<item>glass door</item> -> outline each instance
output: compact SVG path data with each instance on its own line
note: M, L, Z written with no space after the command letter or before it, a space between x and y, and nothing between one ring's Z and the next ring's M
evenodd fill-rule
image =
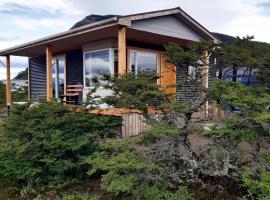
M52 73L53 83L53 94L54 98L58 99L62 96L60 95L64 95L65 81L65 58L63 57L56 57L54 58L53 59Z

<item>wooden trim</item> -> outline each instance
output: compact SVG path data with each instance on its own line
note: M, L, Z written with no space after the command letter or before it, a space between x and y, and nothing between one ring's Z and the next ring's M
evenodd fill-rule
M46 49L46 66L47 82L47 88L46 86L47 94L47 101L51 101L53 97L53 91L52 74L52 51L50 46L47 46Z
M121 74L126 74L127 72L127 56L126 39L126 27L122 27L118 29L118 73Z
M10 55L6 56L6 104L7 106L11 106L11 86L10 71L10 56L8 56Z

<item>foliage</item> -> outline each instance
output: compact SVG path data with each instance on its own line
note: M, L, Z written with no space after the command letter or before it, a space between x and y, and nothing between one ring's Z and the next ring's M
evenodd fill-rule
M148 161L149 157L145 157L136 150L133 142L125 140L113 140L105 143L100 146L100 150L86 159L86 162L91 165L92 169L88 174L91 175L101 173L102 175L102 181L101 186L114 197L120 197L124 199L132 199L136 200L143 199L152 200L150 199L161 200L165 199L168 200L185 200L192 199L192 197L189 193L186 187L179 187L179 189L174 191L170 190L164 180L155 178L160 170L159 166Z
M32 107L24 106L14 107L6 123L5 132L0 139L0 179L6 184L21 187L26 186L30 183L35 187L56 188L60 188L86 180L86 173L89 169L88 165L82 163L83 156L89 155L98 147L98 139L102 137L113 136L115 133L115 128L121 124L118 119L103 116L91 115L83 113L75 113L57 103L43 103Z
M192 66L194 70L193 75L189 74L187 75L185 80L179 81L178 79L177 87L180 91L183 87L184 88L188 87L190 94L190 98L182 103L181 101L182 107L181 113L184 115L186 124L190 122L192 114L195 112L197 112L201 105L207 100L203 94L207 92L207 88L204 87L203 82L203 78L208 75L202 71L202 67L208 66L214 68L215 63L213 59L208 59L209 55L213 56L215 52L214 50L219 45L210 41L208 42L193 42L185 49L177 44L171 43L165 46L166 50L166 54L169 61L175 64L179 71L186 69L188 66ZM208 55L205 53L208 52Z
M242 38L238 37L236 39L233 43L229 44L223 44L217 49L217 53L215 55L217 62L217 68L222 69L228 67L233 67L234 69L241 68L245 68L249 70L248 79L248 85L249 85L253 69L257 69L257 79L258 79L264 82L269 83L270 51L270 46L264 43L254 41L254 36L247 36Z
M97 88L96 87L92 89L88 92L88 93L86 97L86 99L83 103L83 109L85 110L89 110L87 111L92 110L98 108L98 107L101 103L100 96L98 95L96 95Z
M250 141L263 137L269 137L269 131L262 126L262 124L251 119L245 119L238 117L232 118L234 119L224 121L222 126L213 126L210 131L206 131L206 135L212 135L224 137L228 137L232 139L236 139L240 140L244 139L245 140Z
M251 193L253 200L255 196L257 200L266 200L270 199L270 172L268 171L264 171L258 176L257 177L253 174L247 169L246 169L243 174L243 178L242 178L244 185L244 186L248 187Z
M5 98L6 92L6 85L2 82L0 80L0 106L4 105L6 100L6 96Z
M266 87L253 87L245 86L240 83L224 81L216 81L213 87L209 93L209 97L218 101L219 105L224 109L233 111L237 110L238 115L224 123L223 127L218 127L213 129L212 134L223 136L227 136L240 139L254 139L260 137L270 136L270 112L269 108L270 102L270 89Z
M19 88L16 91L12 92L12 101L15 102L27 102L28 100L28 86L23 86Z
M133 196L134 196L133 200L139 200L143 199L150 200L165 200L163 199L170 200L189 200L193 199L192 195L189 193L187 187L179 187L179 189L175 192L173 192L166 190L166 188L157 185L151 186L149 184L145 183L143 183L136 189Z
M120 75L116 76L104 75L103 80L107 81L108 84L104 87L113 91L113 95L105 97L103 100L103 102L109 105L119 108L125 108L138 109L142 111L146 116L149 107L155 108L155 109L165 102L169 102L169 97L172 95L166 93L162 91L160 87L157 83L158 78L159 78L156 74L139 72L137 73L132 73L132 72L125 75Z
M248 116L255 117L259 115L263 112L267 111L267 108L270 104L270 89L266 87L249 87L237 82L223 81L217 80L209 93L209 98L217 100L220 105L225 109L238 109Z
M180 135L180 129L171 125L163 121L159 122L153 122L151 123L152 127L144 133L142 137L142 141L145 143L154 143L161 139L162 138L166 136L172 137L176 137Z
M102 177L102 188L116 197L121 194L130 194L136 187L139 183L140 179L139 175L145 171L155 170L157 167L147 162L146 158L132 151L132 148L126 140L120 141L110 141L106 143L101 145L100 150L89 157L86 161L92 167L88 174L91 175L98 172L103 172L104 174Z
M97 196L93 196L91 197L85 194L73 195L66 195L68 194L65 195L61 198L56 199L59 200L98 200L101 199Z

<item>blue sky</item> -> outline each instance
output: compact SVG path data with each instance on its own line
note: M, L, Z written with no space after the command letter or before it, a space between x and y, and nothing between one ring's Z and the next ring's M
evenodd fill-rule
M270 42L270 0L206 0L202 1L198 0L109 0L18 0L0 0L0 49L3 49L46 36L67 30L76 22L90 14L129 14L154 10L170 8L180 6L194 18L211 31L229 34L236 36L254 35L256 40ZM27 65L27 58L12 57L12 76L14 76L20 71L24 69ZM5 78L5 69L0 65L0 80Z

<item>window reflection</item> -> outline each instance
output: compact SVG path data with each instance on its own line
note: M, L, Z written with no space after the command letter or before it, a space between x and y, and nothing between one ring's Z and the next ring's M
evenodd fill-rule
M136 72L140 71L147 72L156 72L157 68L157 54L155 53L147 52L135 51L131 51L131 56L130 54L131 60L131 68L132 72Z
M85 81L86 87L96 87L104 85L105 83L99 80L100 75L104 74L111 73L109 57L109 48L108 50L104 50L100 51L86 53L85 56Z

